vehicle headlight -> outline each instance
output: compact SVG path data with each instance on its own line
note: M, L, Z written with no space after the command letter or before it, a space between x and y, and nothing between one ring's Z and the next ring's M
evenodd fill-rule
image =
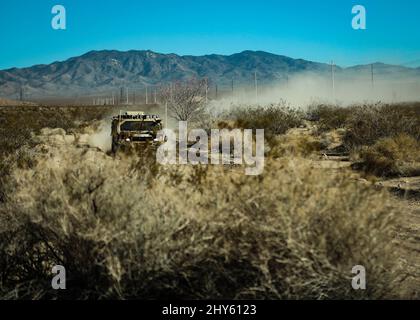
M126 142L130 142L130 138L126 138L125 142L126 140Z

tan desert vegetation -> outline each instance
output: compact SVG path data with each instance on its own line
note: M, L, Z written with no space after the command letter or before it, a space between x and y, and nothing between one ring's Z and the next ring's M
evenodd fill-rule
M331 167L319 165L335 161L333 153L353 154L367 147L374 148L385 139L393 139L394 132L407 134L395 138L410 141L398 147L414 148L415 127L406 127L410 116L404 110L400 122L404 128L393 126L388 137L370 130L355 131L357 119L372 120L355 112L346 112L345 120L323 121L332 111L325 112L316 119L280 105L247 108L219 116L219 124L267 128L268 134L266 166L263 175L251 177L231 166L162 166L156 163L152 150L113 155L104 146L105 120L113 110L89 107L42 107L28 109L2 108L0 212L0 297L4 299L147 299L168 298L191 299L364 299L417 298L419 290L414 253L419 244L405 230L406 199L397 199L388 190L358 177L359 173L348 166ZM68 290L60 292L50 289L52 265L66 265ZM368 276L367 291L356 291L351 287L352 269L356 264L365 266ZM380 106L364 106L358 112L378 114ZM413 207L410 228L417 230L417 207ZM402 246L409 242L415 249L408 251ZM360 142L366 132L366 146Z

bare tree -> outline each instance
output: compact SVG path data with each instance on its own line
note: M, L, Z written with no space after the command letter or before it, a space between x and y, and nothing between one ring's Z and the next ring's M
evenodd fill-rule
M161 88L161 92L164 103L167 103L168 108L173 118L179 121L185 121L194 120L203 112L205 105L206 80L194 80L196 79L185 82L177 81Z

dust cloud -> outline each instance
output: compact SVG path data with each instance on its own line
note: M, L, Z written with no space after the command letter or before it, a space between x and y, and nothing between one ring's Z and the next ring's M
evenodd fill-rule
M338 74L332 81L332 77L319 76L312 74L299 74L277 84L259 84L257 93L254 86L239 88L232 94L226 95L220 99L212 102L212 109L216 108L220 111L229 111L229 109L242 105L264 105L281 102L285 102L295 108L305 108L312 104L326 103L340 105L344 106L353 104L382 102L387 103L407 102L420 100L420 81L419 77L405 78L382 76L375 76L373 82L369 74L357 75L350 77Z
M91 130L93 131L88 132L88 137L87 142L89 146L98 148L104 152L106 152L110 151L112 147L111 128L111 122L106 120L102 120L96 127Z

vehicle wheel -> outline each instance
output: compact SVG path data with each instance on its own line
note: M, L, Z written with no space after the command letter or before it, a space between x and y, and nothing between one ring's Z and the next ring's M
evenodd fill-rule
M119 145L117 143L113 142L112 143L112 153L116 154L117 153L119 149Z

